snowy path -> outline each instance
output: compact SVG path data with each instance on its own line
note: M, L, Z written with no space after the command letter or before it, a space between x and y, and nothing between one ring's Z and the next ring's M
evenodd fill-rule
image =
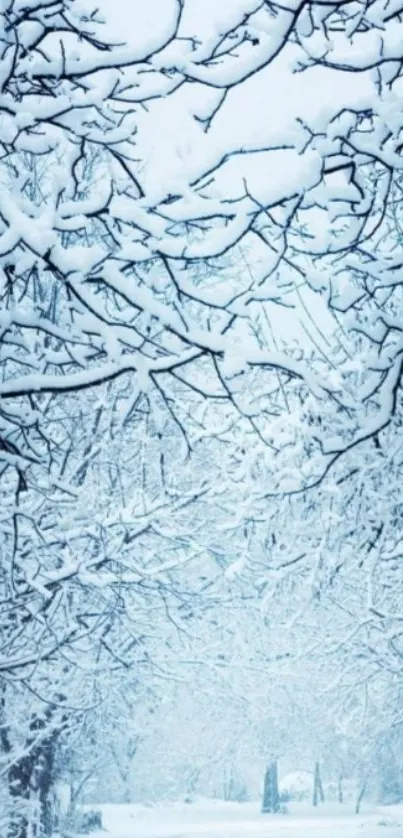
M109 805L102 807L104 824L107 832L97 834L96 838L118 838L200 838L266 838L403 838L403 809L396 807L374 809L359 816L350 815L347 808L333 807L322 808L317 814L312 815L312 808L295 810L286 816L264 816L260 814L257 804L238 804L203 803L188 806L182 805L149 809L137 806L115 806Z

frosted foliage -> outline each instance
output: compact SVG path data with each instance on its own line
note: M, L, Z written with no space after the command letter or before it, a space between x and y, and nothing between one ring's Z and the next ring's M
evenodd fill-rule
M0 0L0 776L0 822L11 838L49 838L56 827L68 834L80 831L74 812L79 802L143 802L208 795L241 802L259 795L266 764L278 760L287 776L310 777L320 763L328 796L394 802L402 796L402 760L401 381L402 361L402 14L395 0L337 3L254 0L101 0ZM67 815L57 823L56 786L64 789Z
M172 376L183 375L188 390L197 387L206 397L218 390L236 413L245 412L238 378L257 368L286 381L294 378L324 403L336 399L345 409L337 436L322 428L317 449L329 460L383 426L394 411L400 354L399 333L393 320L394 298L389 296L382 346L386 354L376 365L348 366L348 340L342 348L337 378L326 354L305 363L288 339L274 340L268 321L284 304L299 305L295 289L304 284L325 298L333 330L353 305L353 326L362 328L363 354L379 335L377 302L393 281L399 263L398 240L384 242L392 221L384 203L399 186L400 158L399 12L388 3L350 4L348 19L342 5L328 8L319 3L308 10L293 3L278 9L266 3L207 4L202 13L192 0L171 0L160 15L151 6L142 24L139 4L132 6L132 33L124 45L118 7L64 2L14 3L2 7L5 35L2 42L0 247L3 312L3 435L13 438L2 458L42 456L34 438L31 404L37 404L38 393L77 391L128 373L144 391L161 386L169 399ZM267 414L258 429L267 445L273 430ZM240 248L249 255L250 270L239 270ZM259 407L260 417L268 393L264 384ZM378 239L382 244L374 261L370 255ZM285 94L279 100L277 78L283 81ZM342 280L348 270L355 286ZM245 102L245 120L237 118Z

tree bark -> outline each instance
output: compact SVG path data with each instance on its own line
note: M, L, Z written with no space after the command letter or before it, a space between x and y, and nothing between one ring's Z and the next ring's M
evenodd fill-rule
M276 813L280 811L280 798L278 786L278 772L277 761L273 761L267 768L264 779L264 784L262 808L262 813Z
M325 800L323 788L320 772L320 766L318 761L315 765L314 779L313 802L313 806L316 807L318 806L319 802L324 803Z
M343 791L343 774L340 774L338 780L338 800L341 805L344 802Z
M28 833L31 838L50 838L56 825L55 820L55 801L52 792L54 784L54 770L57 742L61 729L57 728L46 733L46 727L50 724L53 713L53 708L49 707L43 716L32 716L29 727L29 736L26 743L26 753L11 764L8 773L8 788L13 807L13 818L9 828L9 838L28 838Z
M362 801L364 797L366 791L367 783L367 778L365 777L361 782L359 793L357 799L355 810L355 814L359 814Z

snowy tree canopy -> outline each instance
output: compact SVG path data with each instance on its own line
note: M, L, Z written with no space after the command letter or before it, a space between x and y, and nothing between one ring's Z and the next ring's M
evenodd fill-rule
M301 379L310 393L330 401L341 413L337 437L324 434L324 450L329 456L384 426L394 411L400 372L399 328L396 313L399 291L399 221L397 205L400 164L400 10L384 3L291 4L287 7L265 2L230 2L219 7L207 4L200 19L195 2L172 2L144 40L123 46L104 23L102 14L75 2L3 2L1 157L2 199L2 368L3 459L8 463L40 456L35 432L43 394L77 391L129 372L140 392L157 386L169 398L177 382L206 396L229 399L237 409L237 377L253 368L279 371L280 377ZM286 340L274 341L266 317L277 317L278 306L293 305L302 285L323 296L335 329L358 330L362 337L353 357L347 336L339 342L337 360L322 351L316 363L299 357ZM238 117L243 108L254 108L254 124ZM285 103L278 107L277 84L284 84ZM240 267L240 248L253 268Z
M50 793L56 774L98 778L105 765L101 741L129 795L132 760L169 753L160 766L159 789L175 775L193 791L204 776L228 788L248 786L241 766L251 744L259 773L270 755L319 760L330 752L328 772L350 770L364 783L365 761L385 760L387 746L399 766L402 635L400 455L402 343L401 303L402 13L394 0L280 3L263 0L151 0L132 4L105 0L97 6L74 0L0 0L0 454L1 492L0 769L7 778L13 838L35 838L52 833ZM196 742L202 740L198 766L191 763ZM82 752L74 754L74 744L82 733ZM127 749L116 750L128 731Z

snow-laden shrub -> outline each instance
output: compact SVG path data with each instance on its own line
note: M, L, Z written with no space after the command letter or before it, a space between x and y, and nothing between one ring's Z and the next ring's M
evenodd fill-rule
M74 816L73 823L69 825L74 831L76 833L83 835L89 834L103 829L102 818L102 814L100 810L94 809L89 809L85 811L78 811Z

